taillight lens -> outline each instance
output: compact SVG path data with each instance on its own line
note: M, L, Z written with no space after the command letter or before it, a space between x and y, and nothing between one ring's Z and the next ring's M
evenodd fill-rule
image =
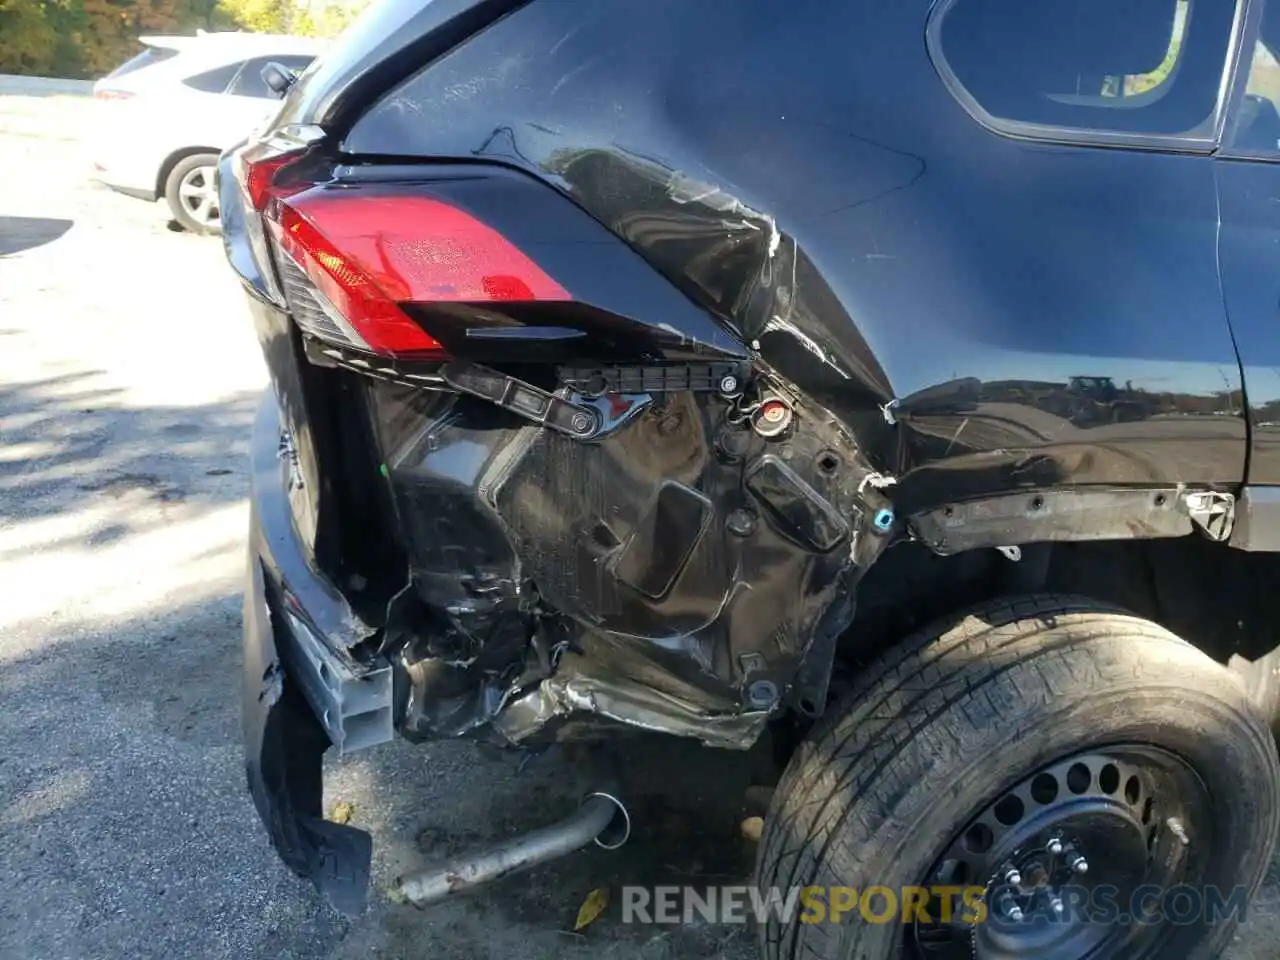
M240 149L234 157L235 175L246 203L246 229L269 294L286 305L295 322L309 335L337 346L398 358L435 359L447 356L446 348L405 309L435 303L568 301L570 294L503 235L466 210L437 197L423 184L378 181L316 182L329 171L313 150L324 137L320 129L287 127Z
M253 209L259 213L264 212L269 201L275 193L275 180L280 171L299 160L304 154L305 150L293 150L288 152L270 155L255 160L249 159L242 154L240 158L240 181Z
M316 186L286 196L274 195L267 203L266 218L276 245L285 294L295 319L312 335L340 345L398 358L430 359L446 356L445 348L402 309L409 304L564 301L571 295L505 237L469 213L407 185L353 184Z
M273 198L311 185L304 181L289 187L280 186L282 175L288 168L305 160L309 150L323 139L324 133L319 127L290 125L239 147L220 166L220 176L230 171L234 184L221 183L223 238L229 257L243 279L273 301L284 304L284 293L277 279L269 243L264 227L263 215ZM249 256L244 257L246 240Z
M429 358L444 355L443 347L400 309L385 289L402 290L393 264L388 262L376 280L366 263L353 249L363 238L340 232L336 240L347 242L344 249L290 204L281 205L273 233L286 260L281 264L285 279L285 291L296 320L310 333L331 342L376 353L404 357ZM317 319L312 304L325 316Z

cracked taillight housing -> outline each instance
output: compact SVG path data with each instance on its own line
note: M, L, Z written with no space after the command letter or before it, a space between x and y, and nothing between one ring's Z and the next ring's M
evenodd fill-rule
M435 303L479 303L570 300L569 293L510 241L469 212L432 195L422 183L309 181L304 176L306 149L248 160L243 166L242 189L261 216L278 275L280 292L295 321L306 333L335 346L401 359L427 360L447 357L446 348L404 308Z

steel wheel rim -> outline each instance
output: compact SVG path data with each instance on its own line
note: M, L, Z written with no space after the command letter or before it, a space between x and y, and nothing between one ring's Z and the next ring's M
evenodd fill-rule
M210 226L219 222L219 212L217 202L217 195L214 184L215 178L215 166L200 166L192 169L183 176L178 187L179 198L185 212L195 221L203 226Z
M956 900L952 923L914 921L907 935L918 957L928 960L1004 960L1025 956L1054 960L1150 955L1156 951L1168 925L1136 922L1099 922L1101 891L1113 889L1116 917L1128 917L1134 891L1149 884L1165 890L1178 884L1201 883L1211 841L1211 800L1202 781L1184 760L1155 747L1135 744L1095 749L1059 760L1033 773L990 803L951 840L925 876L924 887L956 885L980 888L989 919L976 927L963 922L962 901Z

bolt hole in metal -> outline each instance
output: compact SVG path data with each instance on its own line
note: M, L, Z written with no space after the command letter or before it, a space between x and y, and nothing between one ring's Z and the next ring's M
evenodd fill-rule
M1099 776L1099 785L1104 792L1109 795L1115 794L1119 786L1120 776L1118 769L1113 764L1107 764L1102 770Z
M1033 511L1039 511L1045 506L1045 498L1041 495L1035 495L1030 502L1030 509Z
M1010 960L1018 956L1052 960L1093 960L1140 953L1159 943L1163 925L1093 923L1080 896L1101 887L1115 892L1114 903L1125 904L1134 890L1148 883L1165 888L1193 881L1208 857L1159 824L1174 822L1188 835L1192 825L1209 821L1209 796L1198 776L1180 759L1148 745L1124 745L1066 758L1033 773L995 798L949 843L922 882L926 887L984 885L989 919L974 927L963 920L968 914L958 896L952 904L951 922L942 922L943 912L935 909L928 923L917 918L907 935L915 957L944 960Z
M817 457L817 469L822 475L829 476L835 473L840 465L840 459L833 451L825 451Z
M971 827L965 836L965 845L970 852L976 854L984 854L989 851L994 840L994 836L990 828L984 823L977 823Z
M1050 775L1042 773L1035 777L1030 787L1032 798L1037 804L1046 805L1055 801L1059 793L1058 779Z
M995 818L1002 824L1009 826L1015 825L1023 818L1025 811L1024 805L1020 798L1012 794L1004 797L994 807Z
M1066 779L1068 788L1073 794L1081 795L1088 791L1092 782L1092 775L1087 765L1076 763L1069 768Z

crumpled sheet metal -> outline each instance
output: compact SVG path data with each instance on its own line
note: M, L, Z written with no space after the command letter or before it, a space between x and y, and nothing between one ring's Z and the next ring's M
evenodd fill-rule
M636 669L641 658L618 642L597 637L594 657L568 652L561 658L555 674L528 691L511 698L494 720L494 728L511 743L522 743L551 723L587 713L655 732L697 739L709 746L745 750L755 744L769 718L771 711L749 709L712 695L667 673L657 679L652 663L644 662L648 669Z

